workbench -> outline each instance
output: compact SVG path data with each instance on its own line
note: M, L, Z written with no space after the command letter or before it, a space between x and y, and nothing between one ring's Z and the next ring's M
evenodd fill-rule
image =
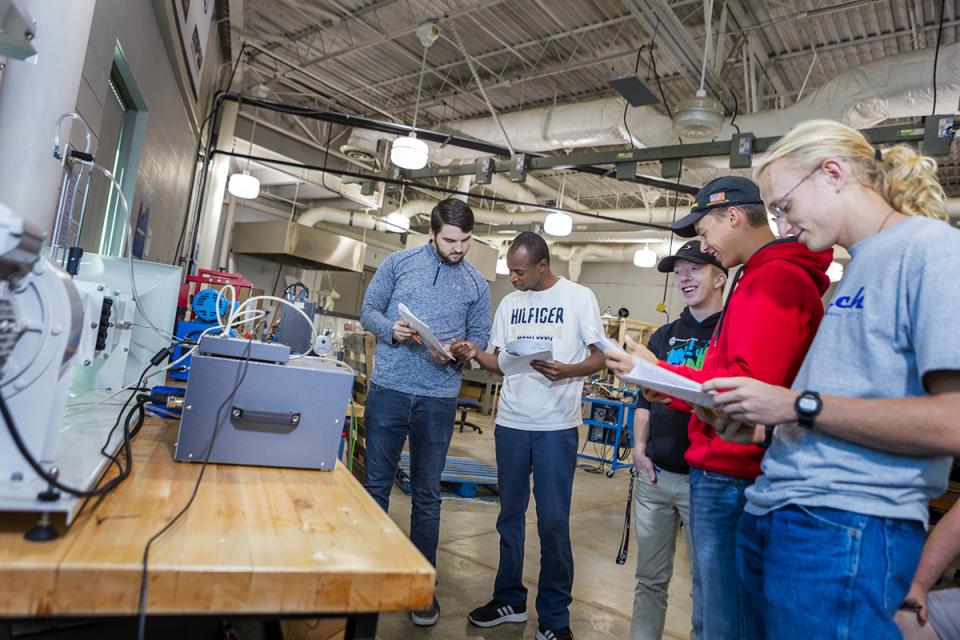
M373 639L379 612L425 609L431 603L435 580L435 570L341 464L331 472L210 464L191 509L150 548L148 616L194 617L261 616L278 633L280 618L347 616L347 638ZM133 617L137 615L143 550L147 540L181 509L191 495L201 464L175 463L172 456L179 423L149 417L133 443L134 463L130 477L117 490L100 501L89 499L69 529L59 525L62 536L50 542L27 542L22 535L37 517L5 514L0 519L0 619L0 638L12 620L52 616L72 619Z

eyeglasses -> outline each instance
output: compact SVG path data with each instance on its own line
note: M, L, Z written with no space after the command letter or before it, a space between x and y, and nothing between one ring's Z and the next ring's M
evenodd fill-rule
M785 202L788 197L808 179L820 170L820 165L818 165L796 184L779 198L773 201L767 208L776 220L780 220L786 215Z

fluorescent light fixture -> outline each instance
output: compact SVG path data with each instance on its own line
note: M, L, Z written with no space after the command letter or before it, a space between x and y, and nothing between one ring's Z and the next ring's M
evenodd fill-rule
M544 220L543 227L543 231L547 234L560 237L570 235L573 228L573 218L564 212L555 211L547 215Z
M834 261L830 263L826 273L831 283L835 283L839 281L843 276L844 268L842 264L838 262Z
M385 219L387 226L387 232L402 233L409 231L410 226L410 219L401 213L394 211L387 215Z
M390 157L393 164L403 169L414 170L422 169L427 166L428 154L428 148L425 142L416 138L414 132L409 136L398 137L394 140L391 149Z
M644 248L636 251L634 255L634 265L641 268L651 268L655 266L657 262L657 253L653 250L648 248Z
M506 258L499 258L496 262L496 274L501 275L509 275L510 271L507 262Z
M260 182L258 178L250 175L247 170L242 173L235 173L230 176L228 182L228 190L230 194L238 198L245 199L254 199L258 197L260 189Z

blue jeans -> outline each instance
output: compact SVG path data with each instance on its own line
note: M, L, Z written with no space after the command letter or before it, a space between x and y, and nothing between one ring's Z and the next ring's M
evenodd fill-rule
M759 517L745 514L741 524L738 546L738 567L747 594L756 604L758 637L780 640L845 640L849 638L869 638L873 640L899 640L901 635L894 621L894 614L907 592L919 559L925 536L923 526L915 521L874 517L835 509L791 505Z
M744 492L754 481L728 475L691 468L690 475L690 530L693 548L693 592L694 610L701 615L702 633L699 640L751 640L754 636L749 633L751 612L747 609L748 603L737 576L736 552L737 532L746 501Z
M365 488L384 511L388 510L391 489L395 479L405 440L409 435L412 503L410 538L419 551L435 566L439 535L441 504L440 482L456 416L456 398L437 398L407 394L371 384L365 411L366 421L366 477Z
M573 559L569 533L569 519L578 440L578 428L551 431L527 431L497 425L495 431L496 453L500 499L500 511L497 521L497 529L500 535L500 556L493 597L507 605L516 606L526 602L527 590L522 581L523 574L526 516L530 493L530 476L533 475L533 493L536 500L537 525L540 542L540 570L536 606L540 624L549 629L558 629L569 626L569 606L572 601Z

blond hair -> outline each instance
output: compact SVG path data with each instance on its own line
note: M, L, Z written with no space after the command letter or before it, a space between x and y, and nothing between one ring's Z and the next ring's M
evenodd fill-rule
M772 146L761 165L754 170L755 180L773 162L788 157L802 167L813 168L830 158L849 161L858 168L863 184L880 194L892 208L906 215L931 217L946 220L948 216L945 193L936 176L937 164L934 159L923 155L907 145L900 144L882 151L878 159L878 150L859 131L836 121L823 119L801 122Z

